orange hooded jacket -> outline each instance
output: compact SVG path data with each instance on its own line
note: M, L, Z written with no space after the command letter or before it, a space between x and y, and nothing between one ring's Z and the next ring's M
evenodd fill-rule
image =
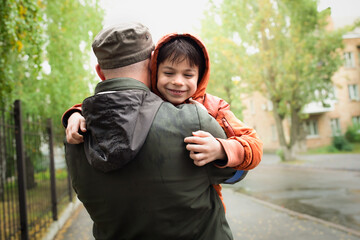
M203 52L205 61L205 66L204 73L198 84L197 89L192 98L206 107L207 110L217 121L225 131L229 139L216 139L222 144L227 156L227 165L218 167L231 167L240 170L249 170L255 168L260 163L263 153L262 146L262 142L257 135L255 130L247 126L237 118L230 110L230 105L222 99L205 92L210 78L210 61L208 53L205 46L199 38L187 33L172 33L162 37L158 42L153 53L151 63L151 90L156 94L166 100L157 89L157 74L158 66L157 59L159 50L164 44L172 39L180 37L187 37L192 39L199 45ZM222 201L225 209L226 209L221 192L221 185L212 185L215 189Z
M164 99L157 88L157 57L160 49L164 44L172 39L180 37L187 37L193 39L200 47L203 51L206 63L204 73L202 79L199 80L197 90L191 98L204 105L208 111L217 121L225 131L229 139L218 139L222 145L226 153L228 160L227 164L221 167L232 167L238 170L249 170L255 168L260 163L262 156L262 142L257 135L255 130L247 126L238 119L236 117L230 110L230 105L222 99L205 92L210 78L210 62L208 53L205 46L200 39L190 34L171 33L162 37L158 42L153 53L151 64L151 90L156 94Z

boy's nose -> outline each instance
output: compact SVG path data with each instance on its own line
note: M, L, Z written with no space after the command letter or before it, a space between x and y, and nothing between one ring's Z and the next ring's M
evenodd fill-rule
M176 85L183 85L184 84L183 80L181 76L176 76L173 80L173 84Z

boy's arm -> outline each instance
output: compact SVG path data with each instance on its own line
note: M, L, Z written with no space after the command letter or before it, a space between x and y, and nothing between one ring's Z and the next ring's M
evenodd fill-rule
M213 137L226 138L226 136L223 130L218 124L216 120L212 117L204 110L199 107L197 107L200 126L200 130L208 133ZM213 164L206 164L204 167L207 169L211 183L212 184L217 184L226 183L226 181L233 177L236 173L236 169L227 167L223 168L219 168L217 167Z
M235 167L239 165L243 162L244 158L244 149L240 143L235 140L228 140L219 138L215 138L211 133L203 131L197 131L192 133L192 136L186 137L183 142L187 143L186 147L190 152L190 156L193 160L195 165L202 166L212 162L218 167L222 168L227 167ZM202 104L196 100L190 99L190 102L200 107L209 113L212 117L216 117L218 113L218 107L221 99L217 97L210 95L211 105L206 107ZM224 129L223 125L220 126L225 130Z
M230 105L223 100L222 99L219 103L218 113L217 114L216 119L226 132L228 139L217 139L222 145L225 151L228 158L228 162L225 166L229 167L233 167L239 170L249 170L255 168L260 162L262 157L263 151L262 146L263 146L262 142L254 129L246 125L241 121L230 111Z
M65 128L67 128L68 124L68 121L71 115L75 112L79 112L81 115L82 111L82 107L81 109L82 104L76 104L64 112L64 114L62 116L62 123Z
M212 115L222 127L225 131L228 137L226 140L217 138L226 153L227 160L223 161L216 161L216 164L220 167L233 167L239 170L249 170L255 168L260 163L262 156L262 142L257 135L255 130L247 126L237 118L230 110L230 105L222 99L207 93L204 98L194 99L204 105L210 115Z

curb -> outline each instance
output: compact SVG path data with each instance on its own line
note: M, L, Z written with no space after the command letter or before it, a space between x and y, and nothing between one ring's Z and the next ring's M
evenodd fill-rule
M310 170L330 171L343 171L356 172L360 172L360 169L356 168L351 168L353 169L347 168L328 167L315 166L303 165L298 164L280 163L272 164L274 163L265 163L261 165L263 166L270 167L275 167L294 168L300 168Z
M51 224L47 233L42 239L43 240L53 240L58 231L61 230L65 223L71 216L74 211L80 206L81 202L76 198L75 202L73 202L69 203L69 204L61 215L59 219Z

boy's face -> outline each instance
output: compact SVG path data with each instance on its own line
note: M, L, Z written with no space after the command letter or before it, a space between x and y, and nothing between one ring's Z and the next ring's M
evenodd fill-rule
M168 59L159 65L157 77L158 78L157 87L159 91L165 99L175 105L181 104L189 98L196 92L199 73L199 67L194 65L192 68L186 59L180 62L171 63Z

